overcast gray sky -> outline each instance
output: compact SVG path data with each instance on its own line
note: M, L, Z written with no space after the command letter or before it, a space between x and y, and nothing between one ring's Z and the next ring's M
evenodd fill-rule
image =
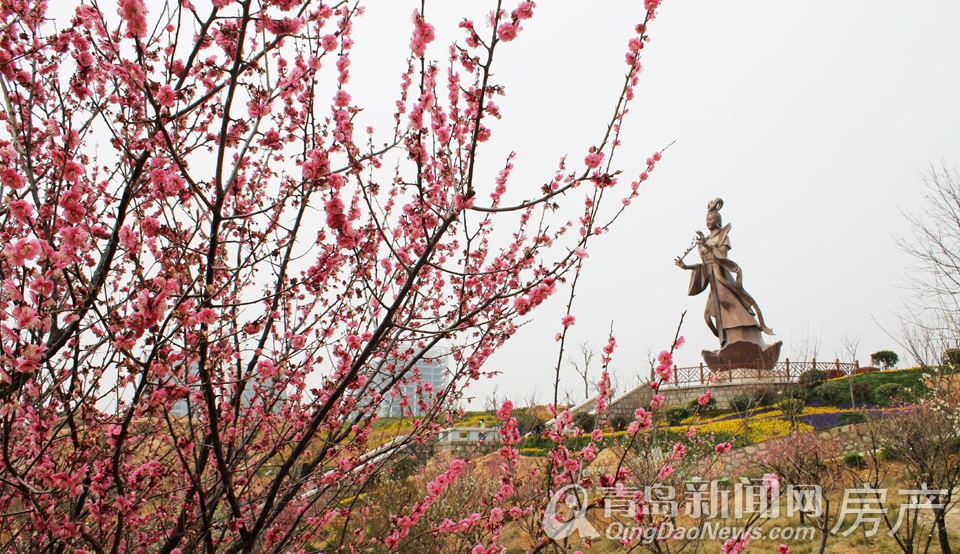
M612 320L619 345L612 363L625 381L646 370L646 350L668 347L681 312L689 310L683 332L689 343L677 356L679 366L698 364L700 350L718 347L702 320L704 297L686 297L688 274L673 265L703 221L707 201L722 196L724 223L732 223L730 256L745 270L744 286L757 300L788 354L806 336L821 337L820 358L834 358L844 334L860 338L858 357L866 365L871 352L890 348L906 356L880 326L896 332L904 274L911 260L897 249L892 236L908 232L900 210L921 210L919 173L935 163L960 164L960 37L960 3L949 1L900 2L872 0L813 3L756 1L665 1L652 28L637 96L624 131L620 165L635 176L651 153L676 140L643 188L641 198L609 235L592 244L575 307L570 347L585 339L601 346ZM503 45L496 77L508 90L487 156L494 168L511 149L519 152L512 187L539 187L563 153L578 161L600 135L622 81L624 48L643 10L640 0L583 2L541 1L517 40ZM381 94L394 94L410 29L410 13L420 2L368 2L368 13L357 22L355 68L351 91L360 106L381 104ZM532 313L531 321L487 365L504 375L474 388L479 398L493 386L519 399L535 385L548 398L557 351L554 339L565 300L563 292ZM427 7L426 18L439 29L433 56L443 57L461 14L480 21L490 7L480 2L446 2ZM564 386L577 392L576 375L565 363Z

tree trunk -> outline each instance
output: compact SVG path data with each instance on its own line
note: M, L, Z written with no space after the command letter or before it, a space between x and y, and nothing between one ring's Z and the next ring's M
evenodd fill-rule
M941 509L937 511L936 520L937 532L942 554L951 554L951 550L945 522L945 511Z
M817 554L824 554L827 543L829 523L829 501L824 493L823 504L823 508L822 523L819 525L821 534L819 548L818 546Z

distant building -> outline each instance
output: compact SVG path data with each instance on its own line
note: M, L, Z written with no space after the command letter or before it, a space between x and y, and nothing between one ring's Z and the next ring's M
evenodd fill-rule
M190 412L190 403L187 398L181 398L174 402L169 411L172 416L179 417L186 417ZM254 388L252 380L248 380L241 396L242 407L250 407L254 397ZM194 364L190 367L188 379L193 378L197 381L188 385L192 389L199 387L198 370L198 365ZM280 399L283 400L287 398L286 390L280 392ZM268 387L273 385L272 379L268 379L263 383ZM274 412L279 411L280 406L278 402L274 409Z
M499 433L499 427L493 427L478 426L474 427L451 427L440 430L437 434L436 439L438 443L457 443L464 442L474 444L480 441L490 441L499 442L500 438Z
M447 387L449 349L442 347L433 347L413 366L419 373L422 386L429 383L433 390L433 395ZM408 383L398 383L391 392L384 395L382 402L378 409L379 417L398 417L405 414L422 415L419 402L416 383L410 382ZM388 375L379 376L378 381L386 382ZM405 407L400 404L405 397L409 405ZM394 396L393 391L400 391ZM433 401L428 398L428 403Z

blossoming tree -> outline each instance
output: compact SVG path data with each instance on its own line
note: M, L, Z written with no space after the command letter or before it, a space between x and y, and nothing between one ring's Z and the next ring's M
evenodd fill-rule
M625 38L626 76L605 131L590 150L547 171L541 188L521 191L527 201L503 201L513 166L508 157L494 183L479 182L477 163L504 90L493 78L494 60L506 43L520 38L535 4L496 5L485 22L461 22L462 42L439 47L425 6L414 12L407 69L400 77L394 117L381 128L355 129L361 109L349 94L353 21L364 8L343 1L327 5L307 0L203 0L84 2L70 14L53 12L45 0L0 3L0 90L3 102L0 148L2 251L0 258L0 510L0 545L5 550L104 552L134 551L283 552L317 544L344 545L398 548L419 516L463 469L456 460L429 485L425 495L378 534L365 535L350 502L388 462L368 452L414 447L446 421L466 383L481 376L484 361L516 331L516 320L541 304L585 257L587 244L628 206L647 171L627 185L612 163L640 67L639 59L657 2L647 0L634 36ZM380 404L392 397L417 419L414 431L383 445L370 434ZM450 384L439 391L419 379L415 364L441 343L451 350ZM411 384L419 394L402 396Z

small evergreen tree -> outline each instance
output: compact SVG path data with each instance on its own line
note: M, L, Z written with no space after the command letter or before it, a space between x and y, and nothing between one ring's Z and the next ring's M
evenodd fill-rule
M871 364L875 366L879 366L883 369L886 370L897 365L899 361L899 357L895 352L888 350L882 350L871 354Z

